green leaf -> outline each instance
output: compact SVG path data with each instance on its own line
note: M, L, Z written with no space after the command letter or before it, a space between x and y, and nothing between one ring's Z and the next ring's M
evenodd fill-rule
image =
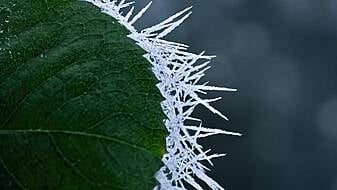
M131 39L127 38L128 31L111 17L102 13L99 9L88 3L76 0L0 0L0 189L29 189L34 190L65 189L70 190L75 189L84 190L88 189L133 190L152 189L155 184L154 174L159 169L165 146L165 129L163 123L164 116L160 106L161 97L159 91L155 86L155 78L150 69L150 64L142 57L144 53Z

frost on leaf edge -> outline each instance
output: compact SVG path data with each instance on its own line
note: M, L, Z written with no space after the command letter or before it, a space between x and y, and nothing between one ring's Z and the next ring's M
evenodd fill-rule
M201 145L198 144L198 139L218 134L241 136L240 133L226 131L219 129L206 128L202 126L202 121L191 116L195 107L200 104L204 106L210 111L228 121L228 118L209 104L222 98L202 99L198 94L207 94L207 91L236 91L236 89L211 86L206 83L199 84L200 79L204 76L206 71L210 68L209 64L211 59L216 56L205 56L203 51L199 54L191 53L187 51L188 46L184 44L169 41L162 39L187 19L191 13L192 6L180 11L156 25L147 28L140 31L136 30L133 25L148 10L152 3L149 3L142 9L138 13L134 14L134 2L128 2L124 0L83 0L91 3L100 8L102 12L108 14L114 18L122 25L128 29L130 33L128 37L132 39L147 53L143 55L152 65L152 70L159 82L157 86L165 100L160 103L163 111L167 117L164 121L168 134L166 141L166 152L162 159L163 165L155 175L158 183L154 190L185 190L186 183L198 190L204 189L200 185L196 180L195 176L205 183L213 190L223 190L224 188L211 178L206 175L206 170L210 170L201 162L206 161L213 167L211 159L223 156L226 154L208 154L210 150L204 151ZM189 126L185 124L187 120L200 123L199 125ZM127 13L123 15L122 11L127 9Z

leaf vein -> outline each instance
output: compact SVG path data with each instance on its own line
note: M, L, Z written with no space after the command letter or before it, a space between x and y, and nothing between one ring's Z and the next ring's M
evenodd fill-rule
M18 180L18 177L17 179L13 172L11 172L4 161L0 155L0 162L3 166L7 173L13 178L15 182L20 188L24 190L28 190L28 189L24 187L22 183Z
M146 148L136 144L131 143L115 137L98 134L85 132L79 131L56 130L40 129L18 129L16 130L0 130L0 135L17 134L30 134L28 133L35 134L45 134L49 135L56 134L70 135L75 136L79 136L96 139L101 140L103 140L117 143L131 147L131 148L143 151L153 155L155 153L153 153L149 150Z

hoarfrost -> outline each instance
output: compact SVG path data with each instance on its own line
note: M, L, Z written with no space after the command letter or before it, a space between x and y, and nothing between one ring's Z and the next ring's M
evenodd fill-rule
M152 65L152 70L159 82L157 86L165 99L161 104L163 110L167 117L164 121L168 134L166 141L166 152L162 157L163 167L155 174L159 184L153 189L158 190L184 190L187 183L198 190L202 190L201 185L195 180L195 176L204 182L213 190L224 190L219 184L206 175L205 171L209 169L203 164L204 160L213 166L211 159L223 156L226 154L213 154L209 155L210 150L203 150L202 146L198 143L198 139L218 134L234 135L241 136L241 134L222 130L203 127L201 119L190 117L193 111L197 105L203 105L212 112L228 121L226 116L209 104L222 98L204 99L199 96L199 94L207 94L207 91L236 91L235 89L210 86L206 84L199 84L200 79L205 75L205 71L210 68L209 64L211 59L216 56L205 56L203 51L199 54L191 53L187 51L188 45L164 40L163 38L187 19L191 13L191 6L177 13L156 25L139 31L132 26L151 6L151 2L134 15L134 2L128 2L124 0L84 0L93 4L101 9L101 11L115 18L116 20L130 31L128 37L136 41L137 44L147 52L144 56ZM185 124L187 120L195 121L200 124L192 127ZM124 15L122 10L128 9Z

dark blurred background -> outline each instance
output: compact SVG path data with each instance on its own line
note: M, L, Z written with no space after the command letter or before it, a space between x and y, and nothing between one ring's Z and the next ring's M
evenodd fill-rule
M229 154L224 158L214 160L215 166L209 174L227 189L236 190L337 190L337 0L163 0L154 0L152 8L138 24L138 28L152 25L188 6L194 5L192 16L167 38L172 40L189 44L191 51L198 53L205 49L209 54L217 55L206 78L211 84L238 88L238 93L210 93L209 96L223 96L222 100L213 105L232 119L228 123L200 106L194 115L204 118L204 126L242 132L243 137L215 136L202 141L206 148L213 148L213 152L224 152ZM149 0L136 0L137 7L144 6Z

